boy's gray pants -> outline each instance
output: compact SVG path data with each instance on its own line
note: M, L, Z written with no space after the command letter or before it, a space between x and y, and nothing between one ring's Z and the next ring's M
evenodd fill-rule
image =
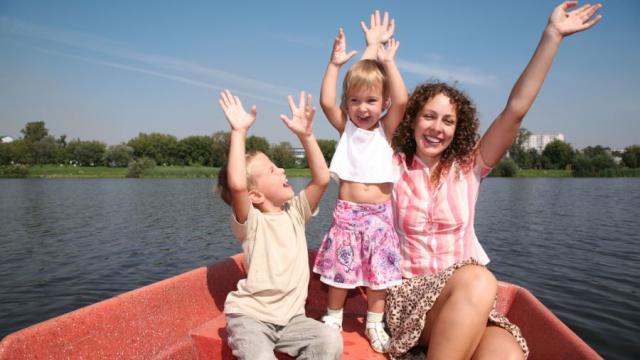
M343 342L341 334L337 329L316 320L307 317L303 314L295 316L285 326L280 326L258 320L250 316L239 314L226 314L228 342L234 356L241 360L275 360L274 350L285 353L298 359L309 359L336 360L340 358L343 348Z

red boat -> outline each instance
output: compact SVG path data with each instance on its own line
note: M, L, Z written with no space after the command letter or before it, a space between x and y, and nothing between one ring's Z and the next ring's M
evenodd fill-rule
M146 286L37 324L6 336L0 343L0 359L234 359L227 345L223 307L227 293L235 289L237 281L246 275L241 255L237 255L208 267L204 267ZM556 317L526 289L507 283L499 283L497 309L508 316L511 321L519 326L530 347L530 359L602 359L599 355ZM386 356L373 352L363 334L366 305L366 296L363 291L351 291L345 307L345 318L343 330L344 344L343 359L386 359ZM319 318L326 308L326 288L316 276L312 276L306 308L308 316ZM277 353L278 359L290 359L286 355ZM312 251L309 255L312 264L316 253Z

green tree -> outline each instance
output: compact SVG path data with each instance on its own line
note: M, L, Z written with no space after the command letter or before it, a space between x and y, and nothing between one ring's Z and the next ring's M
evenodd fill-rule
M213 141L211 136L190 136L180 140L178 143L179 162L184 165L193 165L212 166L212 158L213 154L212 149Z
M493 170L491 173L492 176L507 177L513 177L517 175L518 167L516 163L511 159L502 159Z
M287 169L296 167L296 159L294 155L292 145L288 142L280 142L282 143L273 146L271 150L271 159L277 167L281 167Z
M317 141L322 153L324 158L328 165L329 164L330 164L336 149L337 143L335 140L325 140L319 139Z
M30 164L32 161L31 149L28 143L21 139L17 139L10 143L0 143L0 165L21 164Z
M152 159L146 157L142 157L135 160L129 163L126 175L125 176L129 178L139 178L139 177L155 167L155 161Z
M46 136L36 141L31 143L31 149L33 162L37 164L51 164L56 162L60 145L54 137L50 135L46 135Z
M134 149L134 155L137 157L148 157L154 160L158 164L174 165L177 162L178 154L177 146L178 142L176 137L172 135L157 133L145 134L147 133L140 133L137 137L130 140L127 145Z
M597 146L589 146L581 150L581 153L590 158L603 155L605 156L609 156L611 152L609 147L603 147L599 145L595 145Z
M68 143L67 148L67 155L71 161L76 162L81 166L94 166L101 165L106 151L106 144L98 141L83 141L76 139Z
M531 168L530 153L525 149L524 145L530 137L531 132L525 128L520 128L518 134L514 140L508 152L510 158L521 168Z
M627 167L632 168L636 168L640 167L640 145L633 145L626 148L625 149L622 155L622 163Z
M126 167L133 160L134 156L134 152L133 148L123 144L113 145L108 147L104 155L103 162L105 165L113 167Z
M570 144L560 140L554 140L545 146L542 155L548 159L549 159L551 167L555 169L564 169L571 165L573 161L574 155L574 151Z
M49 130L45 126L45 122L41 121L35 122L28 122L25 126L21 131L24 140L31 143L38 141L42 139L49 134Z
M259 151L268 154L270 149L270 145L266 138L252 135L246 139L246 151Z
M220 167L227 162L230 143L230 132L219 131L212 135L212 163L214 167Z
M618 166L610 155L606 154L598 154L592 157L589 156L583 153L576 156L573 164L572 175L579 177L606 176L606 174L613 174L613 172Z

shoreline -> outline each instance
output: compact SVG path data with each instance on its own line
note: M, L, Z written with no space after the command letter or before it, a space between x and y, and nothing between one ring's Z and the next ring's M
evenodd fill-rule
M22 177L8 176L4 176L0 171L0 179L16 178L41 179L125 179L128 169L125 167L82 167L47 165L40 165L30 167L27 175ZM140 176L140 178L153 179L216 178L220 168L199 166L156 166L145 171ZM559 170L519 169L513 178L574 178L570 170ZM310 170L307 168L303 169L294 168L285 170L288 177L310 177ZM597 177L640 177L640 172L631 172L625 176L594 176ZM504 177L489 174L489 177Z

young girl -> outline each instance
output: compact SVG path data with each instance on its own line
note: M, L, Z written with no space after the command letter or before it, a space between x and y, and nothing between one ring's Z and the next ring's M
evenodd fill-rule
M341 105L336 105L336 83L340 67L354 55L355 51L346 54L346 40L341 28L333 46L332 56L323 81L320 100L323 111L331 123L342 135L329 168L333 176L339 178L339 196L333 214L332 224L321 245L315 262L314 271L321 275L321 281L329 285L328 308L323 321L340 329L342 325L342 311L348 290L360 286L367 287L368 309L365 333L375 351L384 352L389 339L382 322L384 307L385 289L400 282L398 239L393 227L392 209L390 200L392 185L396 178L392 165L393 152L390 146L392 136L403 115L407 99L406 89L394 60L399 43L390 38L393 32L393 21L389 22L387 13L382 20L378 11L372 17L370 29L362 24L367 40L367 48L362 60L353 65L345 76ZM377 60L368 59L376 55Z
M385 309L386 321L392 336L388 351L393 357L404 356L416 345L428 346L428 359L469 359L522 358L528 356L528 348L518 328L495 310L496 278L484 267L489 261L474 232L474 213L480 182L501 159L515 138L522 121L541 87L562 39L576 32L591 28L601 17L594 16L600 5L585 5L571 12L566 12L577 2L565 2L553 11L534 55L513 88L504 110L494 121L478 142L478 122L475 107L463 93L444 83L428 83L417 86L409 99L406 116L399 127L394 142L394 148L400 152L398 158L403 172L394 187L395 222L401 243L403 284L388 290Z

